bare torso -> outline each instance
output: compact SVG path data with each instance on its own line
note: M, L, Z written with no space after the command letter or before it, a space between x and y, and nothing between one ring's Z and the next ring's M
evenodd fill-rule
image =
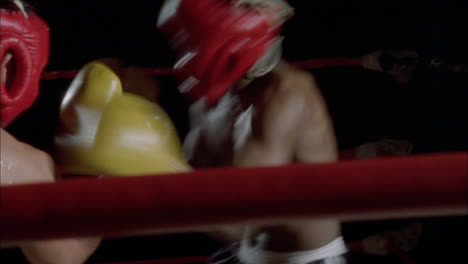
M243 166L274 166L300 162L306 163L323 162L334 162L337 158L336 142L332 124L325 103L312 75L294 68L281 62L272 73L248 83L240 80L226 96L212 109L194 115L201 117L195 125L187 145L192 145L190 156L195 167ZM262 239L264 247L271 250L303 250L322 246L330 242L339 235L339 222L332 220L292 222L279 226L250 227L249 240L256 241L259 234L268 234L267 239ZM221 237L227 239L237 239L243 231L234 228L225 230Z
M196 122L199 130L196 142L192 161L196 167L241 166L278 165L296 162L323 162L336 160L336 151L335 138L331 121L328 115L326 106L318 87L310 74L283 63L267 76L249 82L241 80L215 107L207 111L197 113L196 115L205 115L205 122ZM261 140L267 136L277 141L275 145L289 149L287 158L280 161L269 161L254 159L250 162L244 161L243 154L248 147L248 143L257 140ZM289 126L294 133L283 133L274 131L276 126L280 127Z
M1 160L0 164L1 170L0 185L5 186L38 183L49 183L54 182L56 177L54 162L48 154L17 140L4 129L0 129L1 145ZM25 256L31 263L66 264L81 264L91 255L100 243L100 238L72 239L37 241L20 246Z

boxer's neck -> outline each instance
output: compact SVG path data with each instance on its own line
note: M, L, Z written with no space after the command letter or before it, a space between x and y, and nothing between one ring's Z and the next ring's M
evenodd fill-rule
M252 105L256 103L259 96L263 95L266 89L275 83L276 83L277 73L281 72L290 67L286 62L280 61L271 72L261 77L253 79L249 79L243 78L237 81L233 86L231 90L233 94L239 98L243 109L246 109Z

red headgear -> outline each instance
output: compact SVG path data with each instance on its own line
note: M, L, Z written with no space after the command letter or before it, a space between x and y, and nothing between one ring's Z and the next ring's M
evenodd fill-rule
M25 110L31 106L37 97L39 88L40 75L47 62L49 53L49 29L45 22L32 11L28 11L27 14L22 10L18 10L0 9L0 54L1 64L3 64L6 54L11 54L15 63L14 76L10 86L5 83L4 80L0 81L0 94L1 104L0 106L1 128L6 126Z
M251 69L270 47L276 43L278 38L282 21L278 21L273 10L269 12L234 4L229 0L166 0L161 10L158 23L159 28L168 35L171 43L179 55L179 59L175 66L181 70L182 80L179 89L191 99L195 101L204 97L208 105L214 103L227 92L234 82L239 79Z

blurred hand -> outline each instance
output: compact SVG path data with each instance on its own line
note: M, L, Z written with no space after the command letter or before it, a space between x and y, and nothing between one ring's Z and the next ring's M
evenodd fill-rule
M355 150L355 155L357 159L373 158L387 156L404 156L410 154L414 146L411 142L403 140L398 140L384 139L379 141L371 142L358 146Z
M385 72L394 78L398 82L404 84L408 83L413 77L419 59L419 55L413 51L378 51L367 54L363 58L363 67L366 69L376 71Z

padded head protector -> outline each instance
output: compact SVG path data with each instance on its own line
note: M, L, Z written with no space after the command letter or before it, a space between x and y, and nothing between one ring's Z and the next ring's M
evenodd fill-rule
M209 105L216 103L230 88L234 82L244 76L256 77L267 72L262 64L272 65L277 63L281 57L280 52L271 52L271 47L280 47L281 39L280 34L283 17L278 16L278 10L283 5L255 6L251 6L241 3L245 1L220 0L166 0L161 10L157 26L169 37L170 43L177 53L179 59L174 67L181 70L179 90L194 101L202 99Z
M25 110L31 106L36 99L39 91L39 83L41 74L48 60L49 52L49 28L45 22L31 10L25 11L20 1L10 1L12 8L2 8L0 11L0 64L3 73L0 82L0 96L1 102L0 107L1 127L5 127ZM14 67L7 67L11 65Z

